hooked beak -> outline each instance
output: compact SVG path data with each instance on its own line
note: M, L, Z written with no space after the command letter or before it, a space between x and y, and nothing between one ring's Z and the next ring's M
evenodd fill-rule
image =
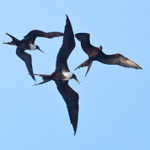
M78 84L80 84L81 83L76 77L75 79Z
M42 52L43 53L45 52L43 51L42 51L39 47L38 50Z

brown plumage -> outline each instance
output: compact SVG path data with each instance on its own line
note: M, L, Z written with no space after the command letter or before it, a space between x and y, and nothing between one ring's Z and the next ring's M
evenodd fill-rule
M50 75L38 74L33 74L42 77L43 80L44 81L38 84L42 84L52 80L55 81L58 90L62 96L67 106L68 111L70 119L72 125L74 130L74 134L75 134L77 129L78 115L78 102L79 98L78 93L77 93L68 85L68 81L71 79L75 79L78 83L79 82L75 74L74 74L70 72L67 64L67 60L69 56L73 50L75 46L75 43L74 36L71 24L69 19L67 16L65 29L64 33L63 42L61 47L57 56L56 67L55 71Z
M38 30L33 30L31 31L26 35L26 37L25 35L23 40L19 40L13 36L7 33L6 34L12 38L12 41L10 42L5 43L4 41L4 44L14 45L17 46L16 52L17 56L21 58L25 63L30 75L31 75L31 76L35 81L35 77L33 76L32 59L31 55L25 52L25 50L33 50L37 49L41 51L42 52L43 52L39 47L39 46L34 44L36 38L39 37L51 38L56 37L63 36L63 33L59 32L48 32L48 33Z
M81 46L84 52L87 54L89 58L77 67L75 70L80 68L83 67L88 66L87 72L86 72L85 76L86 76L92 65L93 61L98 61L105 64L114 65L119 65L125 67L138 69L142 69L141 67L134 62L130 60L124 56L118 53L118 54L109 55L105 54L102 50L102 46L99 47L99 48L92 45L91 46L90 39L90 34L86 33L78 33L75 35L77 39L81 42Z

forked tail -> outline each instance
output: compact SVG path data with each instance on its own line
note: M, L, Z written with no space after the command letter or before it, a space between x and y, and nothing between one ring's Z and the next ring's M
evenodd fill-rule
M11 39L12 37L12 41L10 42L3 42L3 44L16 45L17 47L20 41L18 39L11 35L7 33L6 33Z
M43 81L39 83L35 84L36 85L44 84L45 83L52 80L52 79L51 75L39 74L32 74L34 75L42 77Z
M93 61L89 59L88 59L85 61L76 68L75 70L78 69L82 68L80 67L84 67L88 66L85 76L85 78L88 73L92 65Z

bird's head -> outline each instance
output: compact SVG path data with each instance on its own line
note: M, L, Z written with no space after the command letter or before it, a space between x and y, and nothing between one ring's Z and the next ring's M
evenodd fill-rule
M100 44L99 49L101 52L103 47L101 45Z
M78 33L76 35L75 33L75 37L80 41L87 40L89 40L89 36L91 36L87 33Z
M43 53L44 53L37 44L36 46L36 50L37 49Z
M76 75L74 73L72 76L72 79L75 79L78 84L82 83L78 80Z

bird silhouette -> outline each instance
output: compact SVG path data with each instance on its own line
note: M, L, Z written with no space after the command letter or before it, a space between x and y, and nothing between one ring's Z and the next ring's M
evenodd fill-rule
M13 36L7 33L6 33L11 39L12 37L12 41L10 42L4 42L4 44L7 44L17 46L16 51L17 56L22 59L25 63L30 75L31 75L31 76L35 81L35 77L33 76L32 59L31 55L25 52L25 50L36 50L36 49L42 52L43 52L40 48L39 46L34 44L36 38L39 37L51 38L56 37L63 36L63 33L59 32L48 32L48 33L38 30L34 30L30 31L25 37L24 35L24 39L20 40L19 40Z
M78 115L78 102L79 98L78 93L75 92L68 84L68 83L70 79L74 79L79 83L80 83L75 74L71 73L68 67L67 62L69 56L73 50L75 46L75 43L74 36L71 24L69 19L67 15L66 18L66 23L64 33L63 42L61 47L57 56L56 64L56 68L54 72L50 75L40 74L33 74L42 77L43 81L43 82L35 85L37 85L45 83L52 80L55 81L58 90L62 96L67 106L68 111L70 119L72 125L74 130L74 134L75 134L77 129Z
M92 45L91 46L90 39L90 34L86 33L79 33L75 34L75 37L81 42L81 46L83 50L88 56L89 58L77 67L75 70L80 68L83 67L87 66L88 68L86 73L85 76L87 75L92 65L93 61L98 61L105 64L113 65L117 65L125 67L138 69L142 69L141 67L134 62L122 55L118 53L117 54L109 55L105 54L102 50L102 46L98 47L96 47Z

